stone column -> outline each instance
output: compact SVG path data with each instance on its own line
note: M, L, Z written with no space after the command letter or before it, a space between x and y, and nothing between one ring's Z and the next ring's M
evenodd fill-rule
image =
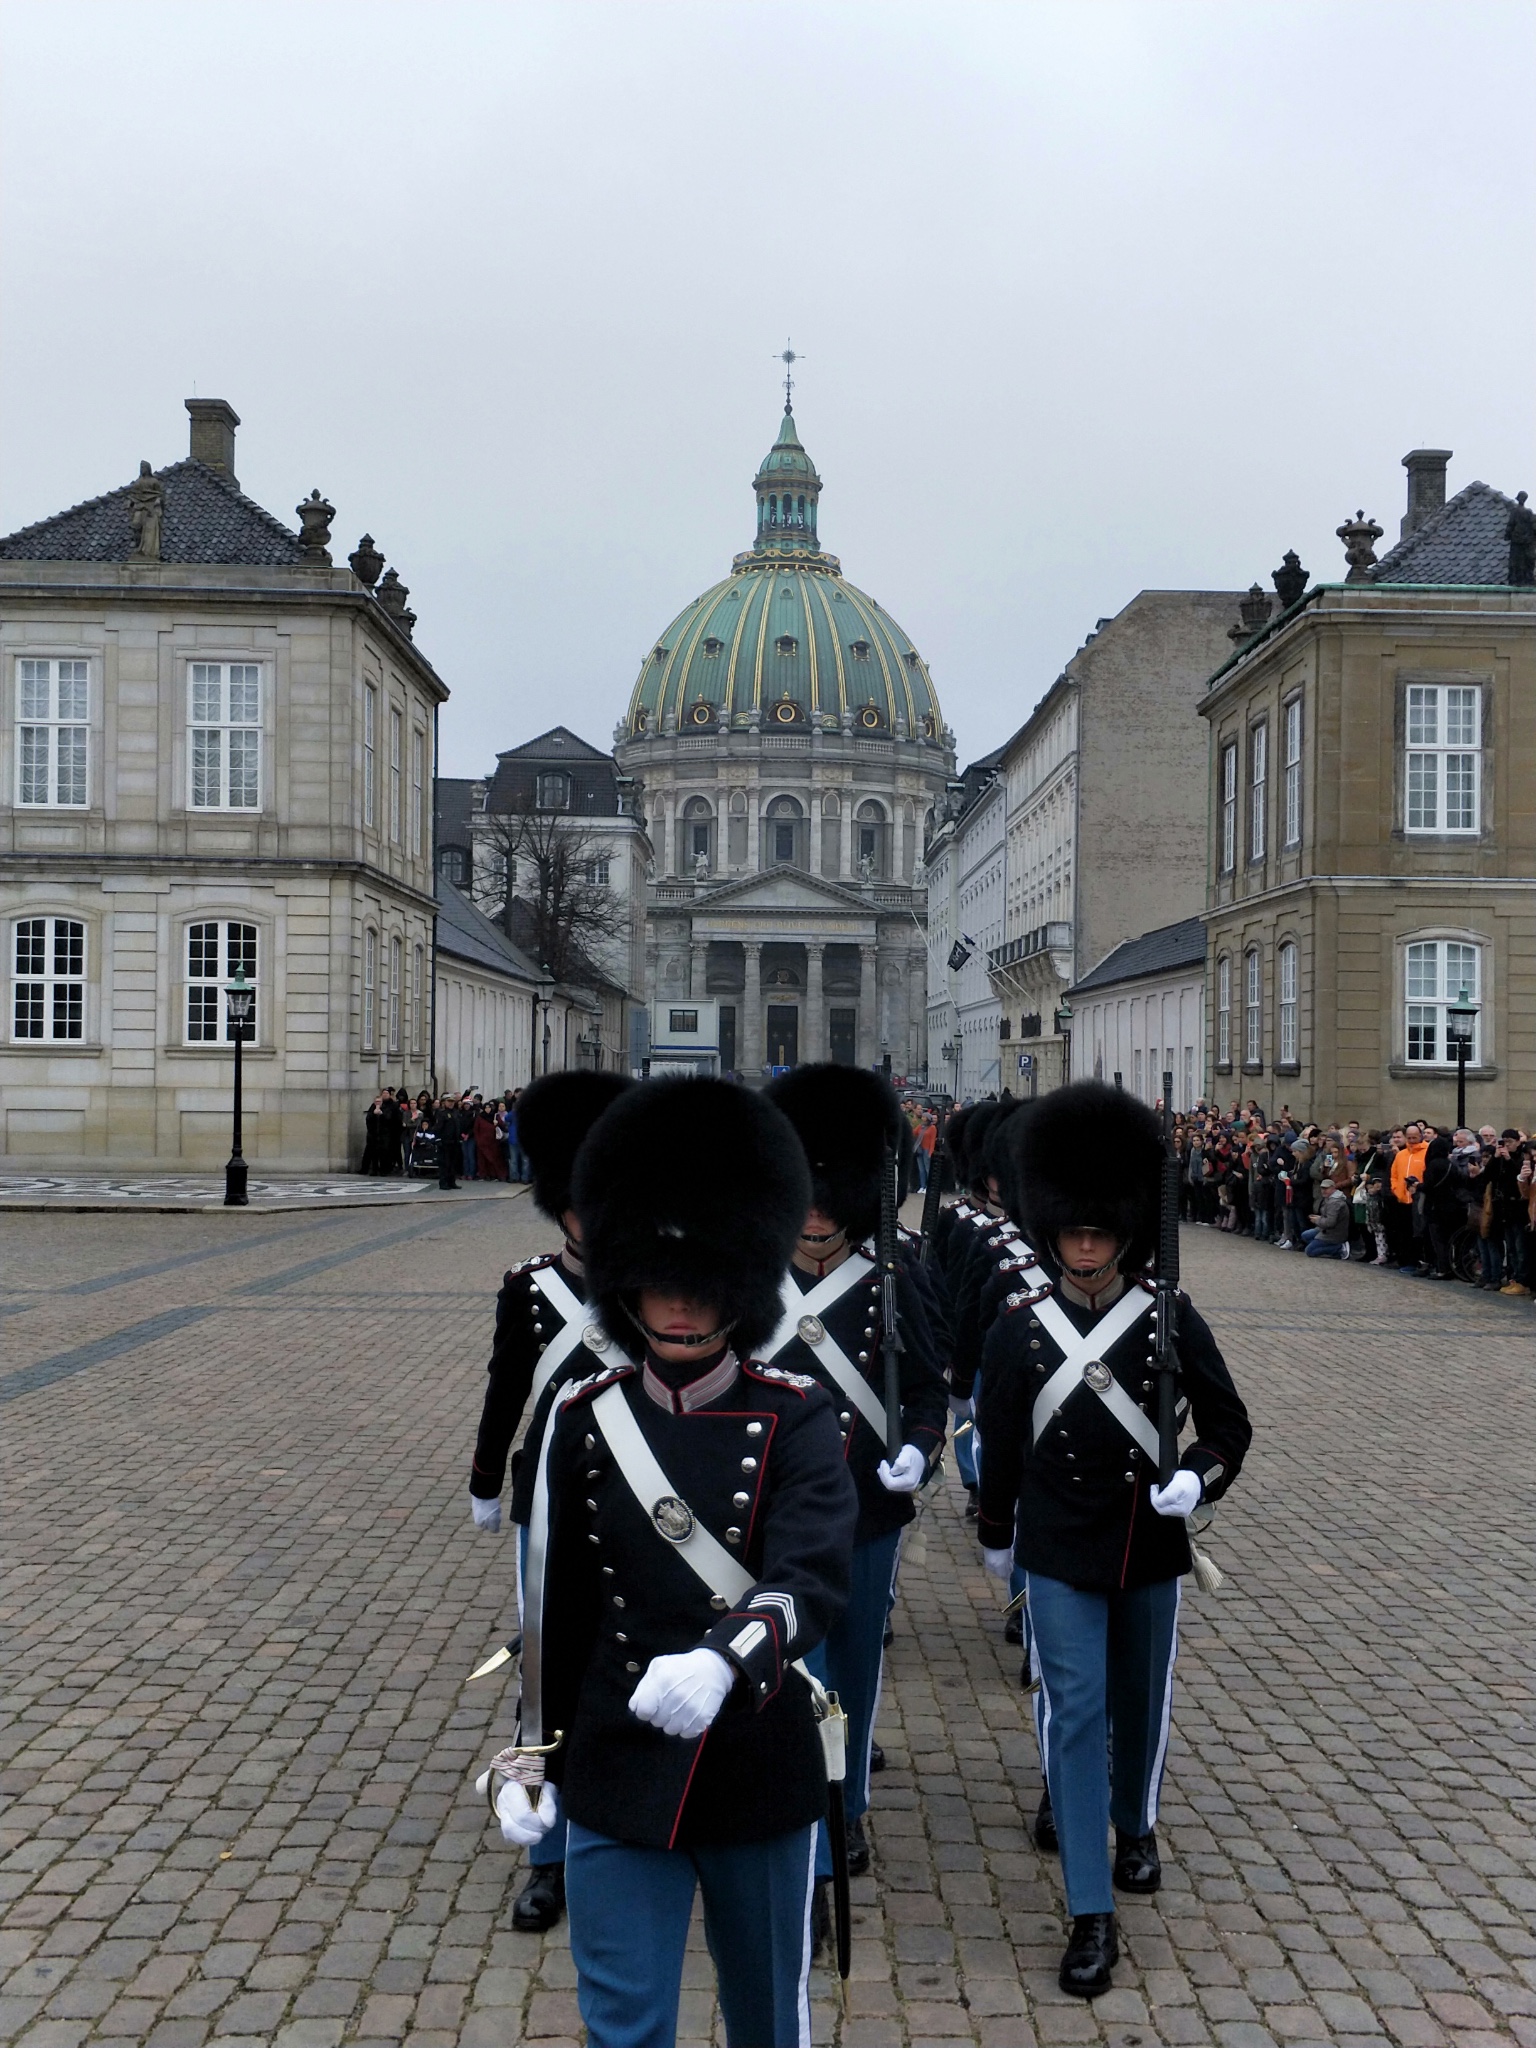
M852 853L853 843L853 815L856 792L851 786L840 794L840 830L839 879L846 882L855 878Z
M740 1071L745 1080L756 1080L760 1075L764 1060L764 1013L761 980L761 941L749 940L744 942L745 979L738 1033Z
M867 1067L874 1065L878 1053L880 991L878 980L878 955L876 945L861 943L859 948L860 960L860 986L856 1048L856 1064Z
M760 849L760 820L761 798L760 789L756 775L747 790L747 853L746 866L749 873L756 873L761 868Z
M689 947L690 968L689 993L694 1000L702 998L706 990L707 941L690 936Z
M827 1018L823 986L823 948L820 942L809 940L806 945L806 987L804 1013L805 1030L802 1057L806 1062L823 1061L828 1057Z

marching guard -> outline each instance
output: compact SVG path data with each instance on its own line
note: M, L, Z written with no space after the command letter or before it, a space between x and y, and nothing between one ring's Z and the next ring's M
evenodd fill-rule
M1090 1998L1108 1989L1118 1952L1113 1892L1152 1893L1162 1881L1155 1829L1169 1729L1181 1577L1193 1568L1187 1520L1202 1501L1216 1501L1237 1475L1252 1437L1248 1416L1209 1328L1185 1295L1177 1296L1175 1366L1196 1434L1165 1485L1159 1486L1158 1377L1152 1332L1154 1292L1145 1270L1157 1240L1164 1147L1156 1114L1118 1089L1089 1081L1061 1088L1034 1105L1012 1126L1016 1199L1036 1264L1021 1272L986 1342L978 1410L982 1446L979 1533L988 1570L1006 1581L1018 1564L1026 1575L1037 1728L1060 1849L1071 1931L1059 1973L1063 1991Z
M576 1163L574 1189L588 1292L602 1326L586 1335L589 1370L555 1395L539 1445L525 1579L520 1743L497 1758L487 1782L506 1840L531 1843L554 1823L550 1785L559 1785L569 1822L566 1887L578 1997L591 2048L672 2048L693 1893L700 1887L729 2048L792 2048L809 2039L808 1976L816 1825L827 1811L828 1778L809 1680L795 1667L835 1623L846 1601L857 1504L832 1403L811 1378L759 1361L780 1320L783 1277L810 1204L809 1178L791 1126L768 1101L732 1083L692 1078L641 1083L595 1125Z
M524 1413L558 1377L591 1359L579 1340L588 1321L580 1225L572 1206L570 1179L577 1150L594 1122L632 1082L618 1075L564 1072L537 1078L519 1100L519 1143L530 1163L534 1204L563 1232L562 1249L523 1262L506 1273L498 1297L487 1388L470 1472L471 1511L476 1528L493 1533L501 1528L501 1495L510 1447ZM538 1932L555 1925L564 1909L564 1823L553 1827L530 1851L531 1877L513 1905L512 1924L521 1931ZM519 1513L515 1478L511 1516L519 1526L520 1565L526 1546L526 1515Z
M904 1262L897 1265L897 1298L900 1320L900 1431L889 1429L882 1362L881 1270L869 1241L880 1228L882 1179L898 1156L902 1113L890 1084L873 1072L830 1063L801 1066L764 1091L794 1126L810 1166L811 1192L782 1289L781 1313L766 1352L778 1366L814 1377L835 1403L846 1463L857 1487L858 1513L848 1605L810 1662L824 1684L836 1691L848 1719L848 1773L844 1788L850 1873L858 1875L871 1860L862 1820L869 1806L870 1755L882 1676L883 1648L903 1529L914 1519L913 1499L944 1447L948 1395L937 1358L932 1310ZM831 1845L824 1834L818 1849L817 1879L831 1877ZM824 1921L824 1895L818 1895L818 1932ZM888 1445L897 1435L902 1448L893 1460Z

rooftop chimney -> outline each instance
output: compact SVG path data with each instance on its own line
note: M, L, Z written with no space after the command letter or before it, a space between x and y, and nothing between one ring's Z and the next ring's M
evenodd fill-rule
M1444 506L1446 495L1446 470L1453 451L1421 448L1411 451L1401 459L1408 472L1407 508L1400 527L1400 539L1404 539L1419 529L1430 517Z
M192 399L184 401L191 419L190 457L227 476L232 484L236 482L234 466L235 430L240 423L239 417L227 401L215 399Z

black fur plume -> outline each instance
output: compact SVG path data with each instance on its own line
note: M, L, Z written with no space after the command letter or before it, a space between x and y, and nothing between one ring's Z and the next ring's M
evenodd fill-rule
M855 1244L870 1236L879 1225L881 1166L887 1145L901 1158L903 1135L911 1136L893 1089L883 1076L867 1070L830 1062L799 1066L773 1082L763 1091L791 1122L801 1142L811 1171L814 1205L842 1227Z
M1059 1234L1072 1227L1092 1227L1109 1232L1121 1245L1120 1265L1128 1274L1144 1269L1156 1246L1163 1141L1158 1114L1127 1093L1098 1081L1084 1081L1053 1090L1012 1120L1008 1132L1019 1221L1032 1247L1054 1262Z
M517 1103L518 1148L527 1156L533 1173L532 1188L534 1203L556 1223L572 1205L571 1180L575 1156L591 1127L619 1096L634 1085L627 1077L611 1074L566 1071L539 1077L524 1091Z

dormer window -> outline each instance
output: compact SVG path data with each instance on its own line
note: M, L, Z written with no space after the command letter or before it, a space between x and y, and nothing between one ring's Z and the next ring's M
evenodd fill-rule
M723 652L724 642L719 638L712 636L706 638L702 644L702 651L707 658L716 658Z
M792 657L797 655L799 643L794 636L785 634L778 637L775 644L777 653L784 657Z
M855 660L868 660L871 652L870 643L861 639L851 643L850 652Z
M904 658L908 666L916 670L920 665L920 657L916 651L909 649L905 654Z
M706 727L712 725L715 719L714 707L706 701L699 701L692 706L688 715L691 723L697 727Z
M868 731L878 730L882 722L879 710L873 704L866 704L860 711L858 715L858 722L861 728Z
M536 783L536 799L538 809L542 811L558 811L570 808L571 798L571 781L568 775L558 772L546 772L538 775Z
M658 663L664 663L668 658L670 651L665 645L658 645L653 652L653 660Z

